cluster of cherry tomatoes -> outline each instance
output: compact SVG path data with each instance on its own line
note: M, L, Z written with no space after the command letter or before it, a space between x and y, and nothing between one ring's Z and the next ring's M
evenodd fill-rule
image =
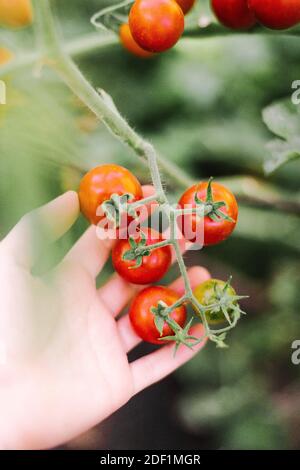
M185 239L194 242L197 231L204 230L204 245L213 245L226 239L233 231L237 222L238 212L238 206L235 197L229 190L219 183L209 181L197 184L186 190L178 202L178 224ZM172 250L171 246L162 234L151 228L138 225L138 229L133 236L127 233L126 238L121 230L117 231L117 238L112 251L112 262L115 270L122 278L131 283L139 285L147 285L158 282L168 271L172 262ZM114 164L104 164L92 169L82 178L79 189L79 196L82 214L93 224L98 225L109 217L105 207L116 202L127 201L126 211L130 214L130 209L143 203L143 191L140 183L134 175L124 167ZM130 308L130 320L135 331L143 340L157 344L161 344L162 339L174 336L174 331L167 321L163 321L159 332L153 311L163 303L164 307L169 307L179 300L179 295L171 289L163 286L148 286L138 293ZM194 292L195 296L202 305L215 305L222 290L227 289L226 295L236 296L234 290L222 281L214 280L209 280L197 287ZM180 305L170 313L169 317L181 327L186 323L186 305ZM207 322L212 324L225 322L225 317L220 309L215 308L206 312ZM200 219L200 215L194 209L202 205L206 207L205 216ZM190 236L185 230L187 225L192 226L194 235ZM133 215L126 219L126 224L134 219ZM183 212L187 206L189 210L187 213Z
M184 17L194 6L196 0L135 0L129 14L128 24L122 24L119 31L121 42L126 49L137 56L145 58L150 57L154 54L166 51L175 45L183 33L185 21ZM225 26L232 29L248 29L259 23L266 27L273 29L286 29L296 25L300 22L300 0L211 0L211 7L218 20Z

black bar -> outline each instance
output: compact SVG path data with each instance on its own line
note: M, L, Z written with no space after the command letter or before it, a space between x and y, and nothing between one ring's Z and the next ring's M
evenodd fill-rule
M239 466L240 469L253 467L255 465L265 465L280 464L286 467L289 463L293 463L295 459L299 462L299 451L250 451L218 450L214 451L200 450L185 451L175 450L156 450L134 451L121 450L115 451L105 450L95 451L83 451L54 450L50 451L0 451L0 465L14 465L18 468L34 468L35 466L41 470L44 466L51 467L57 464L69 466L74 465L84 468L99 468L106 466L128 468L147 468L150 464L158 467L163 465L179 467L183 466L203 468L211 468L216 464L225 465Z

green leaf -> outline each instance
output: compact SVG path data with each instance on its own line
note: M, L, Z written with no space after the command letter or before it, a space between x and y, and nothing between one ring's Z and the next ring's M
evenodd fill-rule
M279 139L275 139L271 141L267 144L267 148L269 156L264 164L264 170L267 175L275 171L283 165L297 158L299 158L300 154L300 138L295 137L295 138L285 141Z
M281 102L273 104L269 106L264 109L262 114L263 120L271 132L280 137L288 141L290 138L300 134L300 116L298 111L297 106L293 105L290 100L286 100Z
M292 104L290 100L286 100L274 104L268 107L263 110L263 119L270 131L280 138L271 140L267 145L268 157L264 164L264 169L266 174L270 174L285 164L299 157L300 155L300 118L299 107Z

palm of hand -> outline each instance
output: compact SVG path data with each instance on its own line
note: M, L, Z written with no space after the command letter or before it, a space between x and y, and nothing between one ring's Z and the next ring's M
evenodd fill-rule
M164 377L190 358L203 344L193 350L181 349L174 360L171 344L130 364L127 355L140 341L131 328L127 314L116 321L117 316L130 300L136 289L115 275L101 288L97 290L95 279L108 258L113 241L101 241L96 237L95 228L91 227L74 246L63 261L53 272L42 278L33 277L30 272L32 257L28 255L33 217L29 216L18 224L0 245L0 338L6 358L0 365L1 401L0 446L10 448L44 448L60 444L85 431L111 414L142 389ZM38 220L47 220L47 227L51 232L50 238L55 239L64 233L77 218L79 209L76 193L67 193L38 211ZM207 278L208 274L201 268L195 268L190 272L191 282L196 284ZM182 282L177 280L173 287L180 291L184 290ZM202 328L197 326L195 334L201 335Z

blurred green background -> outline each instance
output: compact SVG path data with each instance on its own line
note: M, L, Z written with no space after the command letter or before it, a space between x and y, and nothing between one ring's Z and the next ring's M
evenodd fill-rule
M234 236L221 245L185 255L188 265L203 264L217 277L226 279L233 274L233 284L239 293L251 295L243 306L248 314L228 337L229 349L220 350L210 343L201 354L172 377L148 390L103 424L68 445L75 448L146 449L219 448L240 449L294 449L300 447L300 367L291 363L292 342L300 337L300 296L299 243L300 171L299 160L294 159L300 127L299 106L289 106L292 81L300 79L300 38L244 34L213 38L184 39L171 51L146 61L132 57L118 44L94 51L77 61L79 66L92 83L111 94L118 108L135 129L151 141L165 158L177 164L187 177L201 179L212 175L225 182L238 194L240 202L240 220ZM149 175L133 153L116 141L92 115L48 69L39 77L38 67L24 67L1 76L7 86L7 106L0 106L0 235L4 236L24 213L48 201L69 188L76 188L80 177L86 170L102 162L118 162L131 169L145 183L149 183ZM110 2L102 0L56 0L57 12L65 42L94 31L88 20L93 13ZM11 31L0 29L0 45L12 49L18 62L35 50L33 30ZM87 226L82 219L45 257L46 266L56 263ZM185 188L164 173L163 180L175 202ZM199 12L207 12L208 2L200 0L188 23L195 24ZM266 176L263 169L272 167L278 156L292 160ZM145 353L150 348L143 346L136 354Z

